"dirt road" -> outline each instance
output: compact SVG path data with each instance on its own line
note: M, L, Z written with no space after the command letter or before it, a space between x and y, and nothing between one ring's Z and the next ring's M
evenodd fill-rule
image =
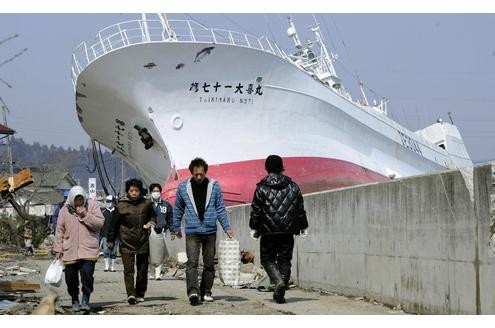
M123 276L123 268L118 258L117 272L104 272L102 259L96 265L94 290L90 301L92 308L88 314L144 314L148 315L157 314L211 314L215 315L232 314L252 315L257 314L379 314L403 314L403 312L357 298L352 298L315 291L293 288L286 292L286 304L277 304L272 299L272 292L261 292L254 289L235 289L222 285L217 278L213 289L214 302L191 306L187 300L185 288L185 280L168 275L162 281L149 280L145 302L133 306L127 305ZM37 259L29 257L19 262L20 265L35 269L40 269L40 273L17 278L41 283L43 287L35 296L45 296L49 290L42 283L46 269L50 263L51 259ZM70 305L70 298L66 290L65 280L60 287L54 289L60 296L57 308L59 313L68 314L73 314ZM14 279L10 277L3 277L1 280Z

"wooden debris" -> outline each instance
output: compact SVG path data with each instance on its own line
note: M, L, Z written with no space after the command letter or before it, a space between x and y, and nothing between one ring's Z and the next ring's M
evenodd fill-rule
M20 272L33 273L37 273L40 271L38 270L25 267L20 267L19 270Z
M5 291L14 291L12 292L21 291L26 292L31 291L35 291L40 289L40 284L36 283L19 280L20 281L0 281L0 290Z
M12 177L0 177L0 191L2 195L14 192L32 183L33 183L32 174L30 169L24 169L14 176Z

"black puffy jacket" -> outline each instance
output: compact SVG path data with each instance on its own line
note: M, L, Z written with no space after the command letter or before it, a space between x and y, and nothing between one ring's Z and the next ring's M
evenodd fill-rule
M286 233L299 234L301 230L306 229L308 225L306 214L304 207L302 194L297 184L288 177L278 173L270 173L267 177L263 178L257 185L252 202L252 208L249 225L251 229L256 230L259 235L267 234Z

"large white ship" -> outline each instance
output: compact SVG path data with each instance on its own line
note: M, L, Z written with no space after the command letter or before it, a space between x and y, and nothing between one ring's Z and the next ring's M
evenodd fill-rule
M173 202L178 183L189 176L188 164L195 157L203 157L210 165L208 175L221 183L226 204L250 203L256 183L265 175L264 160L270 153L283 156L287 174L300 185L304 193L472 165L457 126L441 121L416 132L410 131L387 116L386 101L368 103L364 94L363 101L354 101L343 85L334 69L335 55L327 50L318 25L311 27L316 39L301 45L293 22L289 20L288 36L294 41L294 52L288 53L266 38L225 30L208 28L190 20L168 20L164 14L155 20L143 19L116 24L99 31L95 40L81 43L73 54L72 77L76 94L77 114L83 128L92 138L121 156L142 176L146 183L157 182L165 184L164 196Z

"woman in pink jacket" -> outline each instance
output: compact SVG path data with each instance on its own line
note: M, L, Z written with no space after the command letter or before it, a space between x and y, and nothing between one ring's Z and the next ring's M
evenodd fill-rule
M70 189L67 201L67 205L60 210L56 232L54 249L56 258L62 259L65 265L65 276L68 292L72 299L72 307L74 311L84 310L86 311L90 310L89 303L90 294L92 293L94 280L93 276L96 262L99 254L99 234L104 222L104 218L96 201L89 199L87 194L81 186L75 186ZM82 290L82 300L80 305L79 301L79 275L81 276Z

